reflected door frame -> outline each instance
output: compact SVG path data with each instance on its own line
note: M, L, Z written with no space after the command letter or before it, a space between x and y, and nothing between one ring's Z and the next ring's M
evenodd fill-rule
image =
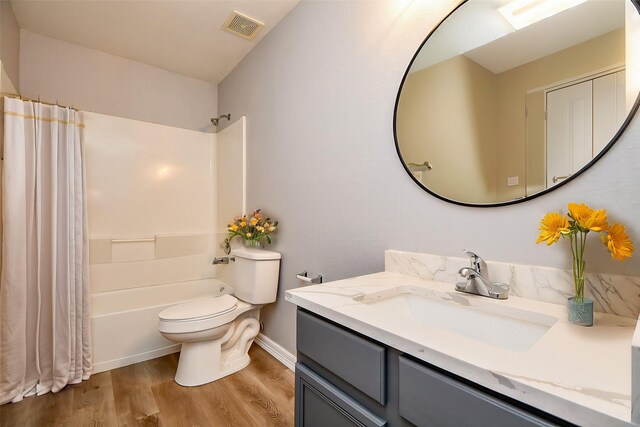
M545 92L545 114L546 180L544 185L548 188L567 178L593 159L593 79Z

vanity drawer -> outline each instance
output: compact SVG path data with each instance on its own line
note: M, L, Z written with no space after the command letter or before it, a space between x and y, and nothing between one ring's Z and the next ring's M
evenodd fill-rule
M382 427L387 426L387 422L371 412L365 407L304 365L299 363L296 366L296 394L295 423L296 427Z
M492 427L496 426L527 427L541 426L550 427L555 425L524 410L509 404L470 386L403 357L399 357L399 411L401 416L419 427L444 426L457 426Z
M297 350L301 352L381 404L385 404L386 397L385 392L385 347L371 342L304 311L298 310L297 319Z

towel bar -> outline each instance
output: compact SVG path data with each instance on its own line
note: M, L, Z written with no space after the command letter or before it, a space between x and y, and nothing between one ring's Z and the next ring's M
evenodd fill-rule
M112 244L113 243L128 243L149 242L155 242L156 238L154 237L152 238L141 238L121 239L111 239Z

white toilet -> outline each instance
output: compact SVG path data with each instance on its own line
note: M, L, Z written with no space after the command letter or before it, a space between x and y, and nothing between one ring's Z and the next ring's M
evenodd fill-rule
M248 365L250 361L248 350L260 330L259 313L262 305L276 301L281 253L251 248L243 248L231 251L229 266L232 270L232 281L233 295L224 295L178 304L162 311L159 315L159 332L166 338L172 341L182 343L180 358L175 379L178 384L185 386L196 386L211 382L240 370Z

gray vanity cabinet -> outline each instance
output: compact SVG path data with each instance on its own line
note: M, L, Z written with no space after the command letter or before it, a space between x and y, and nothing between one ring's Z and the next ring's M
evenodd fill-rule
M387 426L387 422L374 414L365 407L329 382L302 364L296 364L296 426L317 427L352 427L356 426L377 427Z
M297 315L297 346L295 419L297 427L350 427L355 426L378 427L382 426L397 427L415 426L422 427L484 427L534 427L571 426L571 424L497 394L404 354L300 308Z
M416 362L401 356L399 360L400 367L399 374L399 408L401 416L418 426L458 426L491 427L495 426L528 427L545 426L550 427L555 425L474 388Z
M320 318L299 310L297 318L297 349L317 362L321 365L381 404L385 404L385 347L357 335L343 328L335 326Z

